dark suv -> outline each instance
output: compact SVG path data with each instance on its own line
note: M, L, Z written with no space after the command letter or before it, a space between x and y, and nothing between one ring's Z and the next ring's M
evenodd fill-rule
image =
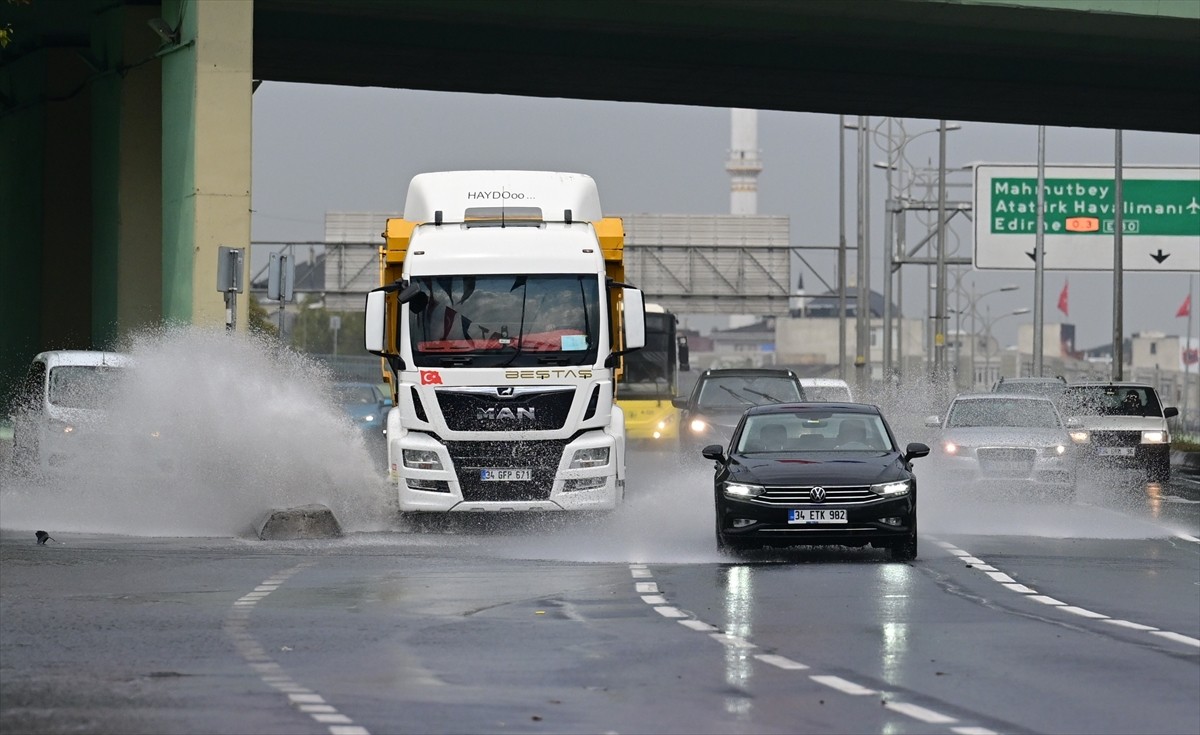
M756 405L800 402L806 400L804 390L796 373L790 369L760 368L740 368L736 369L712 369L704 371L698 378L689 397L673 398L673 405L681 410L679 439L681 451L688 455L696 455L703 446L714 444L726 444L745 410Z
M1153 482L1168 482L1170 475L1170 435L1166 420L1179 414L1177 407L1163 407L1153 386L1144 383L1126 382L1080 382L1069 384L1059 400L1062 416L1078 418L1087 434L1083 444L1092 465L1115 468L1139 469Z

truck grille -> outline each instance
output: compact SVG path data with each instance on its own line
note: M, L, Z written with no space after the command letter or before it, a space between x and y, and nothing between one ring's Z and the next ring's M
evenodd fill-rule
M434 392L449 430L458 431L509 432L513 431L558 430L565 425L575 394L573 387L543 388L505 387L439 389Z
M447 442L447 448L454 463L464 500L470 502L536 501L549 499L557 469L567 442L565 439L544 441L504 442ZM484 481L480 479L480 469L532 469L532 481Z

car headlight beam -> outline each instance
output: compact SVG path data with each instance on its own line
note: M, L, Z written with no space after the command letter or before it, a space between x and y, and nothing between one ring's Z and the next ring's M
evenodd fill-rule
M693 419L689 425L690 430L695 433L702 433L708 430L708 424L704 421L700 419Z
M762 495L765 491L763 487L758 485L736 482L725 482L723 488L724 493L728 496L736 498L750 498Z
M1077 444L1085 444L1090 442L1090 432L1082 429L1072 430L1068 432L1071 441Z
M1146 431L1142 431L1141 438L1141 443L1146 444L1160 444L1169 442L1169 436L1167 432L1159 430L1150 430Z
M905 480L895 482L876 484L871 486L871 491L876 494L885 497L889 497L903 495L910 492L911 485L910 481Z

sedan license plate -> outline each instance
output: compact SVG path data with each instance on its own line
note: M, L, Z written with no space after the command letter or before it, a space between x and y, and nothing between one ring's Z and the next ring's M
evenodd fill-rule
M527 468L520 469L500 468L486 468L480 470L480 479L483 481L532 481L532 470Z
M847 524L847 512L843 509L788 509L788 524Z
M1135 455L1135 447L1102 447L1098 449L1098 454L1101 456L1108 456L1131 457Z

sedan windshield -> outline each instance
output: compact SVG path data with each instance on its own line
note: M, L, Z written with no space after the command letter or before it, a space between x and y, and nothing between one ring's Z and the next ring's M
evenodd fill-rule
M1061 425L1053 404L1048 400L1021 400L987 399L985 400L962 400L953 402L947 422L947 428L980 427L1003 427L1040 428L1057 427Z
M736 451L740 453L838 451L893 451L894 447L882 418L876 414L822 411L818 412L776 413L752 415L747 418L738 439Z
M506 275L484 276L463 275L415 278L411 282L421 289L421 295L409 302L412 348L417 366L445 365L449 359L455 363L482 366L576 365L594 363L600 327L598 281L595 275Z
M1072 386L1065 391L1062 401L1065 415L1074 416L1101 415L1135 416L1162 416L1162 409L1154 390L1148 387L1126 386Z
M802 397L795 381L785 377L771 376L720 376L705 380L700 387L697 403L699 410L715 411L742 410L747 407L757 405L801 401Z

